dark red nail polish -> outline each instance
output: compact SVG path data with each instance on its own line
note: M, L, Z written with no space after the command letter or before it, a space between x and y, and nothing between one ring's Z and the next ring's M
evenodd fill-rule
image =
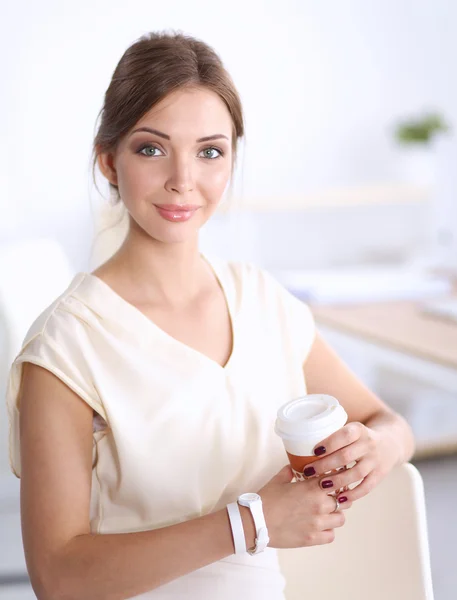
M306 467L303 472L305 477L310 477L314 475L315 475L315 469L312 467Z
M344 503L345 502L349 499L346 498L348 497L342 496L338 498L338 502L340 503Z
M321 456L322 455L326 452L326 448L323 446L319 446L314 450L314 454L317 456Z
M333 482L330 480L324 480L321 485L322 485L322 488L329 488L333 487Z

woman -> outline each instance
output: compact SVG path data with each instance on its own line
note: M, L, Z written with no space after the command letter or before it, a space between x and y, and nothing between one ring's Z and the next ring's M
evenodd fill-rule
M280 573L275 549L330 543L344 522L344 509L371 491L394 466L409 459L413 451L412 433L404 420L359 382L316 331L309 307L291 295L265 271L250 264L209 259L198 250L198 230L212 215L231 181L238 141L243 135L242 109L236 89L217 55L206 44L180 34L149 34L136 41L121 58L105 96L102 120L94 142L94 160L129 214L129 231L119 250L92 273L78 273L69 286L32 324L10 372L7 399L11 424L11 467L21 480L21 509L25 554L32 584L38 598L110 599L131 598L283 598L284 580ZM294 484L281 439L272 430L279 406L307 392L326 393L337 397L350 417L347 425L318 445L315 463L307 467L305 481ZM227 506L247 491L260 493L269 537L269 545L259 554L236 553ZM249 507L239 506L246 548L255 547L256 531ZM357 466L330 478L323 473L354 460ZM334 499L329 492L363 479L360 485Z

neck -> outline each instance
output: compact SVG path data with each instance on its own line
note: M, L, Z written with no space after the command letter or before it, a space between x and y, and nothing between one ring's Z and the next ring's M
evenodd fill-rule
M208 267L200 255L198 245L198 236L191 240L185 242L165 243L155 240L143 232L136 231L130 228L125 241L110 261L116 268L117 273L129 288L136 291L138 298L147 303L162 304L177 307L184 306L196 298L208 284Z

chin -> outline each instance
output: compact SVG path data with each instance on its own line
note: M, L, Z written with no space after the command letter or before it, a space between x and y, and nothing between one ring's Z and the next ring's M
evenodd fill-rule
M155 223L153 227L150 225L142 228L150 237L159 242L164 244L169 243L171 244L176 243L184 243L195 239L199 232L200 226L196 227L187 223L179 223L161 224L159 225Z

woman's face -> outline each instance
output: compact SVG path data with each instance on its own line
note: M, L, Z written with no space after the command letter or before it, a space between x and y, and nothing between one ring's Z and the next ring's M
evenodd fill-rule
M174 91L143 116L121 141L114 155L99 155L99 164L102 171L112 183L117 184L121 198L130 214L132 226L140 228L153 238L162 242L181 242L194 238L200 228L214 212L230 180L232 161L232 121L226 105L217 94L206 89L198 88Z

